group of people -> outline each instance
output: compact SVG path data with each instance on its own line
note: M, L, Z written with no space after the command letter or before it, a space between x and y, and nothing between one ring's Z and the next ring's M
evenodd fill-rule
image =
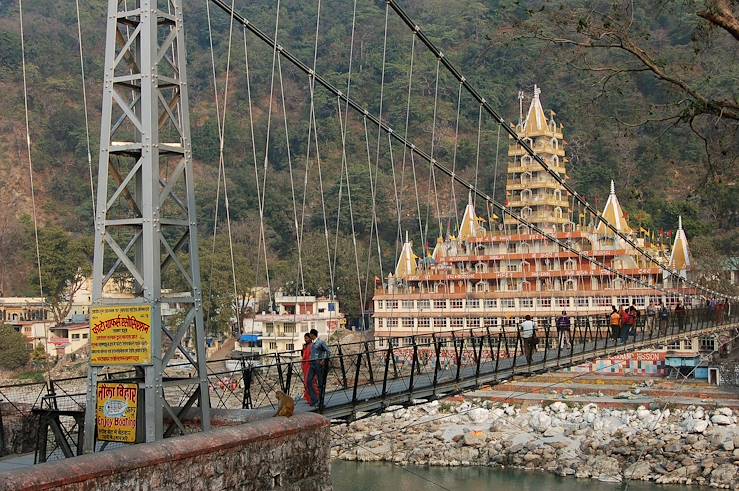
M614 305L609 316L610 337L626 342L628 337L636 334L636 328L643 313L634 305L622 305L618 309ZM687 310L679 300L672 312L662 301L658 299L658 303L650 302L644 312L646 316L645 325L646 330L651 330L658 326L661 331L666 331L670 317L674 314L679 331L684 328ZM530 315L526 315L524 320L519 327L522 348L527 361L530 364L538 342L536 334L537 330L536 324ZM572 346L571 319L566 311L562 311L561 315L557 317L555 322L559 347L569 348ZM716 306L709 312L718 312L720 306Z
M324 340L318 338L318 330L312 329L304 335L304 343L302 351L302 368L304 384L304 398L312 408L317 406L325 389L325 385L328 366L328 361L331 355L330 350Z
M651 331L657 327L660 332L666 332L668 327L670 317L674 315L679 330L683 330L685 326L685 320L688 312L682 302L678 301L673 311L659 299L656 304L651 300L645 311L645 330ZM636 325L643 314L633 305L622 305L619 310L615 306L611 306L612 311L609 315L609 322L612 339L620 339L623 343L627 340L629 336L636 334Z
M612 304L612 311L609 316L610 335L612 339L619 339L623 342L627 341L628 337L636 332L636 325L641 315L638 309L633 305L622 305L619 310Z

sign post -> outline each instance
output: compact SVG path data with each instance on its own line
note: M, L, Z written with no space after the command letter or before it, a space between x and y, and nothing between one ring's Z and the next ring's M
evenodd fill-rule
M99 383L97 387L97 408L96 412L97 434L98 441L133 443L137 442L138 399L139 391L138 384L108 383Z
M91 326L90 339L91 351L90 362L92 366L147 365L152 365L152 354L151 305L134 306L96 307L91 309L90 322Z

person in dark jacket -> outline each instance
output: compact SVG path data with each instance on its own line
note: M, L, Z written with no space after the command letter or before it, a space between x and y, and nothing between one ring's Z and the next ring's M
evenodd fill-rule
M563 346L568 348L572 346L571 327L571 322L570 318L567 314L566 311L562 311L562 315L557 318L556 323L556 330L557 328L559 346L562 347Z

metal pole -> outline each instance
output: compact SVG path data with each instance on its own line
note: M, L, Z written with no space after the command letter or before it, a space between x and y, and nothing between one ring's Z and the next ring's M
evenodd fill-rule
M389 346L388 344L388 349L386 354L384 370L382 390L381 395L383 400L385 399L386 395L387 384L389 367L390 360L393 355L392 350L392 338L388 338Z
M361 351L358 355L357 362L355 370L355 374L353 390L352 397L352 405L356 404L359 379L362 360L362 355ZM384 388L383 391L384 394Z
M410 377L409 382L409 400L412 396L415 374L417 363L417 350L416 337L414 336L412 337L413 343L413 348L412 361Z
M342 349L341 344L338 344L337 349L339 357L341 374L342 374L342 386L345 390L348 385L346 372L343 353L342 354ZM359 360L361 363L361 356Z
M374 378L372 364L372 359L367 341L365 341L364 344L366 358L368 366L368 370L369 382L370 384L374 384ZM372 353L374 354L374 350Z
M435 350L435 362L433 379L433 383L434 395L436 394L436 389L438 378L438 372L440 368L440 354L441 348L440 343L436 337L436 333L432 333L432 338Z
M502 338L502 332L499 332L498 337L498 341L497 352L495 358L494 374L495 372L496 381L498 378L498 370L500 357L500 353Z

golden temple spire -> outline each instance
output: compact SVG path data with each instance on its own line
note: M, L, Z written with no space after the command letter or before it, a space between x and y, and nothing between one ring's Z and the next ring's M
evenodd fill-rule
M417 270L417 264L416 262L417 256L413 253L412 244L409 240L408 233L406 230L406 237L396 266L395 275L396 278L403 279L408 276L416 274Z
M605 220L612 225L619 231L623 233L631 233L632 231L628 224L615 192L615 185L613 179L611 181L610 193L604 209L602 215ZM596 228L596 232L607 235L615 235L606 225L601 222L599 222Z
M678 230L676 231L675 238L672 248L669 264L673 269L683 274L690 269L691 263L691 259L686 236L682 226L682 218L679 216Z
M539 96L542 90L536 85L534 85L534 95L529 108L524 125L523 132L525 136L532 136L545 134L547 130L547 125L548 123Z
M468 240L472 238L480 236L484 233L484 229L479 224L474 208L472 197L472 192L470 189L468 197L468 203L465 209L458 233L459 240Z

